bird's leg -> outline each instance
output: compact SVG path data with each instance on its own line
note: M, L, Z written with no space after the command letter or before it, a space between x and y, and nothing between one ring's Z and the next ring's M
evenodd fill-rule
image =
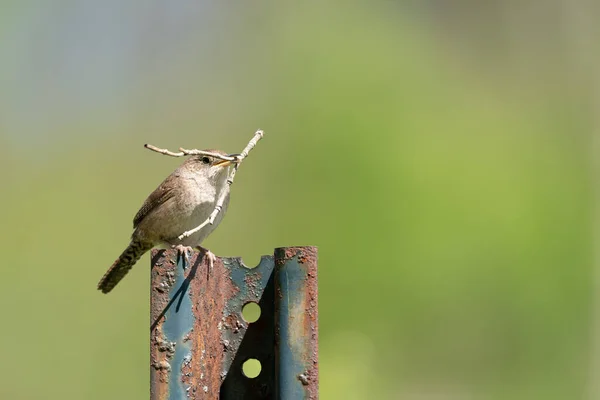
M178 259L183 258L183 269L185 270L190 265L189 252L193 252L193 248L189 246L185 246L181 244L177 245L173 245L171 246L172 248L177 250L178 252Z
M207 272L207 280L208 280L213 269L214 263L216 261L216 257L214 253L213 253L208 249L201 246L196 246L195 248L203 253L204 256L208 258L209 264L209 266Z

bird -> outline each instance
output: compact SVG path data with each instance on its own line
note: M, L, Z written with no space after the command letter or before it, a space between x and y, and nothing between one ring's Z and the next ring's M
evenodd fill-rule
M200 244L212 233L222 220L228 208L230 196L228 179L230 167L239 161L224 160L217 157L202 154L190 156L157 187L147 198L133 219L133 231L130 243L99 281L97 288L103 293L109 293L125 276L142 255L154 247L161 245L175 248L186 256L191 247L201 250L209 259L211 268L216 257ZM197 227L209 218L214 210L221 195L225 192L225 198L220 211L212 224L208 224L198 231L183 239L178 238L181 234ZM225 152L218 150L204 150L204 152L227 156Z

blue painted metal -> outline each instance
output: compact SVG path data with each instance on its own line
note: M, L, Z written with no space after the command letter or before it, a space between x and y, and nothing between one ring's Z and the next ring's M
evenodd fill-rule
M248 269L239 258L218 259L210 276L199 271L207 271L208 266L197 252L190 255L189 260L178 260L175 251L156 250L152 252L151 325L151 400L208 399L234 400L275 399L317 399L318 377L316 272L316 247L278 248L274 256L263 256L257 268ZM244 321L241 309L250 301L258 303L262 312L258 320L252 323ZM261 363L261 373L255 378L248 378L242 372L242 364L250 358L258 359Z
M180 257L174 269L174 287L179 289L170 293L169 304L175 303L175 307L170 307L166 310L164 323L162 329L164 335L164 339L174 350L168 373L172 376L174 372L180 370L185 360L189 360L191 356L190 342L183 339L190 334L193 328L194 322L190 297L185 295L185 291L187 287L185 280L184 273L185 268L190 268L184 257ZM177 400L186 398L186 391L181 380L170 378L168 384L169 400Z

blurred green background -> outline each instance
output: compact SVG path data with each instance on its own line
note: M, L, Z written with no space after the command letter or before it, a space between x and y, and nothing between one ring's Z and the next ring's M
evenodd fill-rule
M594 1L374 1L242 2L192 1L2 1L0 15L0 217L2 252L0 399L147 399L149 395L149 259L146 255L113 293L103 297L94 286L128 242L132 218L149 192L181 161L143 150L144 142L167 148L222 148L233 153L240 150L258 127L267 133L236 177L230 208L222 225L205 244L220 256L241 256L251 265L280 245L318 245L320 253L320 383L322 399L510 399L600 399L600 285L600 219L597 211L600 131L599 6Z

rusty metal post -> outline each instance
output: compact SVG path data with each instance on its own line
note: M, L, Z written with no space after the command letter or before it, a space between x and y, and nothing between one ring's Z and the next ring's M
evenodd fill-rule
M207 264L198 253L190 254L189 261L178 259L175 250L156 250L152 251L151 311L151 400L208 399L234 400L277 399L316 399L318 382L317 343L316 248L310 247L277 249L277 267L273 256L263 256L257 268L248 269L239 258L218 259L209 277ZM260 319L251 323L246 322L242 315L242 307L249 302L256 302L261 308ZM304 394L287 398L287 377L301 367L295 380L305 388ZM255 378L247 378L242 371L242 364L251 357L261 362L261 373ZM296 311L306 313L307 330L301 331L299 325L282 321L306 317L296 315ZM290 295L288 303L279 301L275 298L276 286L278 293L285 295L291 289L301 292ZM275 269L282 272L290 284L275 283ZM292 341L296 334L311 334L301 342ZM309 365L301 361L310 359L313 364ZM290 305L298 308L282 310ZM279 373L277 368L283 368L285 373Z
M275 250L275 333L276 347L275 368L276 400L298 400L305 399L316 400L318 396L318 348L317 247L291 247L289 248L279 248Z

